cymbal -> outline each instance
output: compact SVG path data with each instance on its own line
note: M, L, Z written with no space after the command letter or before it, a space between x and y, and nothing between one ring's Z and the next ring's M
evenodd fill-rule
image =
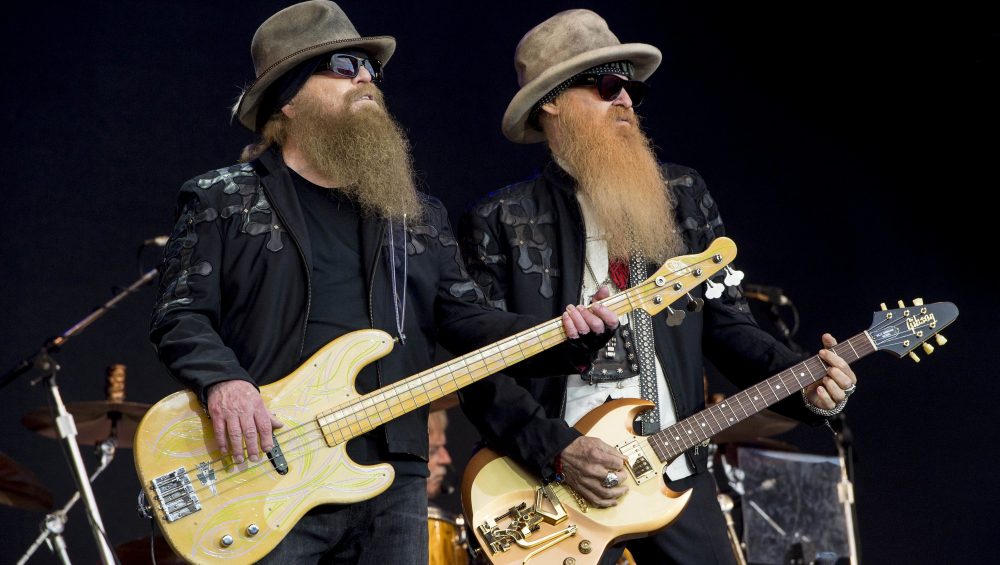
M118 415L116 430L118 447L131 448L137 425L151 405L133 402L84 401L66 404L66 409L74 418L77 430L77 442L84 445L94 445L110 437L112 430L112 416ZM37 409L25 415L22 419L23 426L46 437L59 438L59 432L48 408Z
M53 507L53 495L40 482L32 472L18 463L8 456L0 452L0 503L14 507L43 512L50 511Z
M120 544L114 548L121 565L146 565L151 563L150 546L150 537L144 537ZM153 541L153 555L158 565L182 565L186 562L177 555L162 536L154 536Z
M712 441L717 444L730 443L746 441L754 441L762 438L777 435L789 431L798 425L798 421L766 409L738 423L714 436Z
M431 402L430 407L430 411L446 410L459 404L459 399L458 394L454 392Z

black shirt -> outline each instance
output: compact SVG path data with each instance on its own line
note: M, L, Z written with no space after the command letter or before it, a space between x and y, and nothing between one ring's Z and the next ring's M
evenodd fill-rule
M311 284L312 292L301 364L328 342L351 331L372 327L366 307L367 301L360 240L360 206L340 190L321 187L305 179L289 169L306 221L308 236L311 243ZM427 464L420 459L388 454L384 428L380 426L358 438L348 442L348 454L358 463L370 465L384 460L392 463L398 474L428 476ZM375 390L378 385L376 368L373 362L362 369L355 383L358 392L364 394Z

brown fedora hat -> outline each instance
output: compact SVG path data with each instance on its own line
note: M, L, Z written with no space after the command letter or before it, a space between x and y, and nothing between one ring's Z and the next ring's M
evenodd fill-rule
M515 67L520 88L506 109L502 123L502 131L507 138L517 143L532 143L544 141L544 135L527 124L530 112L536 103L551 90L568 79L594 66L624 60L630 61L635 67L634 80L645 80L656 70L662 59L660 50L651 45L636 43L622 44L610 30L605 20L591 10L576 9L560 12L527 32L518 44L515 53Z
M242 93L232 108L232 115L250 130L256 131L257 115L262 96L269 86L299 63L322 53L352 48L365 51L384 65L394 53L396 43L394 38L389 36L361 37L345 13L336 3L325 0L310 0L287 7L267 19L255 32L251 45L251 53L257 77Z

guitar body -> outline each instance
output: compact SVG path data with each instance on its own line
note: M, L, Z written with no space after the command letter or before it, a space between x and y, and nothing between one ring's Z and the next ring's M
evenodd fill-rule
M359 397L353 383L362 367L392 351L392 339L378 329L351 332L327 344L289 376L259 389L265 404L285 426L275 430L288 470L281 475L265 456L257 464L245 459L241 465L233 465L231 457L221 458L207 412L192 392L176 392L151 407L138 427L135 442L135 461L142 487L160 528L173 550L188 561L202 563L248 563L261 559L275 547L308 510L322 504L355 502L371 498L387 489L395 476L391 465L362 466L348 458L344 443L330 446L317 421L317 416ZM162 499L151 486L151 481L182 468L198 501L181 502L192 512L169 522L160 504ZM162 490L166 497L179 486Z
M623 399L609 402L587 414L575 427L583 434L601 439L610 445L638 447L653 466L656 475L638 485L631 470L619 473L622 483L629 487L629 492L618 501L618 505L610 508L587 507L585 511L571 491L565 485L548 485L566 511L567 518L555 524L542 522L539 529L524 538L522 542L539 544L528 548L515 543L506 551L492 553L480 527L486 520L505 521L496 519L523 502L530 509L542 484L539 479L518 466L513 460L486 449L482 450L471 459L464 476L462 498L465 514L486 556L496 565L528 563L562 563L571 556L577 565L596 564L607 547L616 542L645 535L665 528L679 516L691 495L690 490L679 493L669 490L662 479L663 466L645 441L634 434L632 424L637 415L652 408L653 403L638 399ZM580 551L583 540L589 541L590 552ZM576 526L575 532L568 536L569 526ZM547 543L537 543L552 536ZM550 512L552 505L543 503ZM561 531L564 537L556 541Z

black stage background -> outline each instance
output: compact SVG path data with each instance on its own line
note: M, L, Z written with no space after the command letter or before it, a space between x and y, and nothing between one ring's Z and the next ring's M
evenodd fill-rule
M666 55L642 114L663 158L696 167L714 190L749 282L781 286L802 312L801 344L815 350L823 330L845 338L866 328L879 302L917 297L957 302L963 314L947 335L952 342L918 365L882 354L858 364L861 383L848 413L858 453L856 490L863 560L872 563L982 562L994 534L998 379L988 377L999 335L989 317L987 265L991 260L985 207L996 184L996 119L998 43L996 20L949 2L930 11L837 3L773 7L756 3L648 2L414 3L408 6L345 1L343 5L362 34L394 34L399 43L384 85L390 108L409 130L424 189L446 202L454 217L477 196L529 175L543 162L543 147L512 145L499 134L499 120L516 87L511 58L516 41L532 26L563 8L587 6L604 15L621 40L655 43ZM285 3L152 1L18 4L0 16L5 78L2 97L4 220L0 226L3 276L0 370L5 370L110 297L109 289L137 279L136 246L147 238L170 232L175 192L186 178L232 162L251 135L229 122L227 107L252 75L248 46L256 26ZM128 400L151 403L175 389L145 338L154 290L146 287L59 352L61 389L66 402L104 399L104 367L115 362L129 366ZM22 379L1 391L0 450L34 471L62 505L74 489L58 443L27 431L19 421L25 413L46 404L46 392ZM149 534L133 510L138 487L129 450L123 450L94 488L113 544ZM0 507L0 563L14 562L36 536L42 515L5 506ZM67 540L73 558L92 563L97 557L80 504L70 515ZM794 440L807 451L830 452L833 444L823 430L799 430ZM473 433L453 409L453 454L466 460ZM32 562L55 562L44 547ZM142 268L150 268L156 252L146 252ZM88 468L95 458L84 448Z

